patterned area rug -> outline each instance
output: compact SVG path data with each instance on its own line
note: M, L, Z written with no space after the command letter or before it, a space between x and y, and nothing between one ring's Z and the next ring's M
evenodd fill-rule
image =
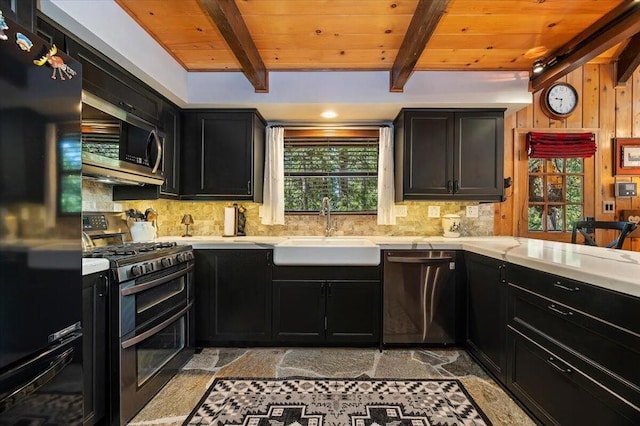
M364 426L381 426L492 425L458 380L395 380L291 378L287 379L216 379L183 425L248 426L335 426L341 425Z

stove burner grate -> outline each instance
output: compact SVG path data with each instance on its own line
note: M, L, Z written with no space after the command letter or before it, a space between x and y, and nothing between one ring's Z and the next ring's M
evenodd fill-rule
M157 250L171 248L177 246L177 242L151 242L147 243L129 243L122 245L108 246L96 248L92 251L83 253L83 257L98 258L105 258L115 256L134 256L143 253L151 252Z

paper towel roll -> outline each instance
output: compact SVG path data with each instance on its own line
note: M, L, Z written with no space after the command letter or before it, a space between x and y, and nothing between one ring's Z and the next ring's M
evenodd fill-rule
M236 236L236 209L233 207L225 207L224 212L224 231L223 236Z

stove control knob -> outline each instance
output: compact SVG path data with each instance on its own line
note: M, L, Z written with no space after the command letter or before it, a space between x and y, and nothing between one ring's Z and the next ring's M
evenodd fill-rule
M177 262L184 262L185 260L183 253L180 253L176 255L176 258Z
M189 260L193 260L194 259L194 255L193 252L187 252L186 254L186 258Z
M133 276L138 276L144 273L144 266L142 265L136 265L132 267L130 271Z
M154 270L154 264L152 263L144 263L146 272L150 272Z
M172 265L172 259L168 257L166 258L161 259L161 265L164 267L168 267Z

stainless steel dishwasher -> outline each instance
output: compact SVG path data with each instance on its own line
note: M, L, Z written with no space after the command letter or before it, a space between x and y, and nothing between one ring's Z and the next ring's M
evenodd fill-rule
M390 344L451 344L456 343L456 288L455 265L456 253L452 251L440 251L436 250L422 251L386 251L384 257L383 297L384 301L383 318L383 344Z

